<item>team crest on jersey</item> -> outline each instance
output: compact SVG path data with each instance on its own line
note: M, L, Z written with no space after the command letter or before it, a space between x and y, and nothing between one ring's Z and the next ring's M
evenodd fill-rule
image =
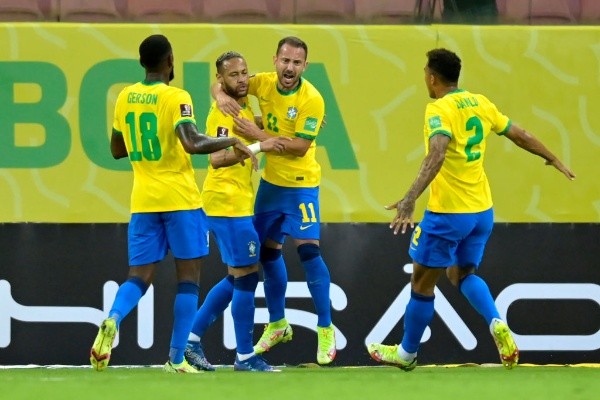
M229 129L225 127L219 126L217 128L217 132L216 136L219 137L228 137L228 135Z
M289 119L293 119L297 116L298 112L298 110L296 107L292 106L290 107L288 107L287 116Z
M248 243L249 257L255 257L257 256L256 251L257 247L256 242L252 241L251 241Z
M192 115L192 106L189 104L180 104L180 108L181 116L184 117L191 117Z

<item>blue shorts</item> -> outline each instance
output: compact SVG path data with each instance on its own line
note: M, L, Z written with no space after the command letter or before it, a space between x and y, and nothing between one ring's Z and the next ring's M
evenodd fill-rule
M211 217L207 217L210 231L213 233L218 245L223 263L230 267L243 267L255 264L259 261L259 238L253 224L253 217Z
M449 267L453 266L478 268L482 258L485 246L493 228L494 213L492 208L486 211L475 213L437 213L426 211L423 219L415 229L412 235L409 250L409 254L413 260L422 265L429 267Z
M128 229L128 249L130 266L140 266L161 261L166 255L169 249L174 257L180 259L192 259L206 256L209 250L208 243L208 227L205 212L201 209L189 210L165 212L132 213Z
M320 240L320 232L319 193L319 187L306 188L286 187L277 186L261 179L255 202L255 209L254 224L262 244L268 238L280 243L284 243L285 235L297 239L309 239Z

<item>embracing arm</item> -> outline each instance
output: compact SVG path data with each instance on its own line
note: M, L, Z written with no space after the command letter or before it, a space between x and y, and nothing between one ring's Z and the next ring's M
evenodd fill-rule
M228 137L216 138L205 135L198 132L196 125L190 122L185 122L178 125L176 129L177 134L186 152L190 154L210 154L232 146L234 158L243 165L246 158L250 158L256 171L258 168L258 163L254 153L243 144L236 137Z
M549 150L545 146L543 143L534 136L530 134L515 124L512 124L505 136L519 147L531 153L539 156L545 160L546 165L551 165L564 174L570 180L576 179L574 173L564 166L560 160Z
M211 96L215 99L216 103L218 109L225 114L228 114L232 116L237 116L242 109L238 102L226 93L219 82L215 82L210 88Z
M244 118L234 117L236 135L237 134L249 140L255 140L263 142L273 138L282 138L278 136L273 136L258 127L254 122ZM296 137L294 138L288 138L283 142L285 146L284 151L297 157L303 157L308 150L312 142L311 140Z

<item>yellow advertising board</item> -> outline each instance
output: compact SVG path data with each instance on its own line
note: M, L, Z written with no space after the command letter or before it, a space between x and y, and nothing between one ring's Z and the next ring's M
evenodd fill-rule
M598 222L600 214L600 184L597 177L600 168L594 163L600 156L600 27L340 26L262 25L123 25L48 23L44 24L0 24L0 222L128 222L132 174L127 160L112 160L109 149L109 135L115 97L124 85L143 79L143 71L137 61L139 44L148 34L164 33L173 44L176 64L174 84L191 92L200 131L210 103L208 88L215 75L214 60L226 50L236 50L246 57L251 72L273 71L272 60L279 38L296 34L309 44L309 67L304 75L324 94L328 123L318 136L318 158L322 166L321 213L323 222L388 222L394 214L383 207L401 198L415 177L424 154L422 133L425 104L430 101L422 79L427 50L443 46L457 52L464 62L460 87L487 95L512 120L540 138L579 176L571 183L537 157L528 154L503 137L489 137L486 166L495 202L496 220L500 222ZM194 156L200 185L205 174L206 156ZM424 195L415 214L419 220L426 202Z

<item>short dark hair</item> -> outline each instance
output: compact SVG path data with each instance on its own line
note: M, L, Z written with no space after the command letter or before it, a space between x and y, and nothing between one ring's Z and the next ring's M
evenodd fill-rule
M436 74L446 83L457 83L460 75L461 67L461 59L453 52L443 48L438 49L434 49L427 52L428 62L427 67Z
M164 35L156 34L148 37L139 45L140 64L149 71L155 70L168 55L172 53L172 48L170 43Z
M287 44L297 48L303 48L305 51L305 58L307 58L308 54L308 47L306 43L304 41L297 37L293 36L289 36L280 40L278 44L276 54L279 54L279 52L281 48L284 44Z
M233 51L227 51L219 56L216 61L215 65L218 73L221 73L223 65L226 61L236 58L244 59L244 58L240 53Z

